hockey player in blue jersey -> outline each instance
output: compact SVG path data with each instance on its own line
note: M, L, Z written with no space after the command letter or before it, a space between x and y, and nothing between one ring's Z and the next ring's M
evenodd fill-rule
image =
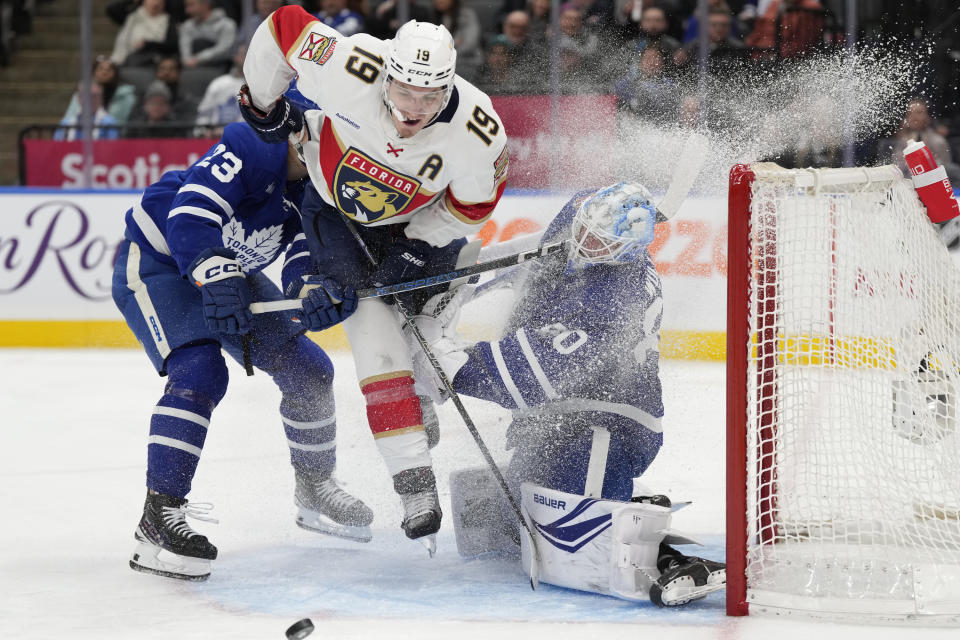
M370 540L371 509L339 487L334 479L336 422L332 390L333 368L328 356L303 333L325 329L350 315L357 305L355 292L331 280L308 276L312 267L297 208L306 180L306 169L291 143L264 143L245 123L228 124L219 140L206 155L185 170L165 173L126 214L126 232L114 271L113 298L159 374L168 377L163 394L153 410L148 437L147 494L130 565L135 570L189 580L205 580L218 549L186 523L187 516L210 520L204 505L186 501L214 409L225 395L229 377L222 349L239 362L243 336L249 338L251 364L269 374L282 393L280 414L296 476L295 502L299 509L295 522L304 528L361 541ZM285 253L282 281L288 297L304 297L303 311L253 317L248 308L251 302L283 299L282 292L261 270Z
M648 468L661 448L663 409L659 376L659 333L663 307L660 280L646 247L653 238L656 211L648 191L639 185L621 183L597 191L581 192L565 205L542 236L541 244L570 239L571 249L513 269L480 289L490 291L506 284L520 293L500 339L463 345L452 331L467 293L464 289L435 296L416 320L457 393L491 401L514 411L506 443L513 452L506 474L509 487L530 514L545 542L540 545L540 554L557 556L541 578L548 582L635 599L650 597L659 604L681 604L721 588L726 578L722 563L684 556L665 543L663 534L630 539L629 530L642 516L660 519L655 531L666 530L671 506L663 495L633 501L634 480ZM508 509L476 508L485 501L456 499L464 484L478 484L476 473L459 479L455 473L452 486L458 543L470 536L461 535L464 525L500 523L502 532L517 531ZM622 544L635 543L650 566L647 575L660 574L659 582L651 584L635 577L608 579L610 535ZM439 402L445 394L424 354L415 357L416 380ZM618 513L627 511L610 532L599 535ZM594 534L602 553L585 543ZM584 561L592 553L599 553L599 562ZM667 540L685 541L680 535Z

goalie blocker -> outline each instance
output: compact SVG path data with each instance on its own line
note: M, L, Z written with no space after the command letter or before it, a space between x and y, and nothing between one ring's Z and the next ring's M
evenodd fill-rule
M692 538L671 528L672 508L658 504L600 499L551 489L527 481L521 484L521 511L530 529L538 539L540 581L562 587L607 595L633 601L651 600L659 606L675 606L699 599L724 587L726 582L725 566L720 563L680 554L667 545L701 544ZM490 554L516 554L519 545L522 566L528 566L530 550L525 536L520 536L497 485L486 468L456 471L451 476L451 499L458 552L466 557Z

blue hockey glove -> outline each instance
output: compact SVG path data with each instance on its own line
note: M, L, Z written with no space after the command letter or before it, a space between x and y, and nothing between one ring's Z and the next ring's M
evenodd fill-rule
M424 241L401 238L394 242L390 250L382 259L372 279L375 286L382 286L396 284L413 280L419 277L425 271L430 250L430 245ZM380 299L389 304L394 304L394 296L385 296ZM410 295L398 294L402 302L406 303Z
M300 315L300 321L309 331L320 331L338 324L349 317L356 309L358 301L354 287L350 286L343 287L337 281L330 277L313 275L303 277L303 282L301 286L292 285L287 288L287 296L303 298L303 311Z
M193 282L201 291L204 317L207 326L211 331L232 335L249 333L251 325L252 315L249 309L252 296L244 274L234 252L223 247L206 249L197 256L188 268L188 272Z
M244 119L263 141L270 143L286 142L291 133L299 133L305 124L302 111L284 96L279 99L268 112L264 113L255 107L248 87L245 83L241 88L238 97L240 112Z

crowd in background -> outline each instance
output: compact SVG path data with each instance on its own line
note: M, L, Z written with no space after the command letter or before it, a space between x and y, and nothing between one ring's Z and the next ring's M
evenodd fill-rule
M457 73L490 94L614 94L622 114L658 123L679 122L702 115L705 107L685 90L704 74L720 80L755 73L789 73L789 65L812 55L844 48L844 0L709 0L704 12L695 0L563 0L555 31L550 0L415 0L408 7L409 18L443 24L453 33L458 53ZM239 119L235 96L242 81L242 65L247 43L263 18L284 4L297 4L346 35L363 32L389 39L399 26L397 0L253 0L254 12L244 20L241 0L111 0L105 11L119 27L113 50L96 58L92 90L98 136L174 136L217 135L218 125ZM960 8L947 0L877 0L860 4L858 41L922 43L934 54L924 74L934 79L923 98L911 102L900 128L858 150L858 162L870 162L903 146L905 139L922 137L955 175L960 171L951 161L960 151ZM799 165L839 166L840 150L832 147L787 160ZM56 136L66 140L76 136L80 104L75 94Z

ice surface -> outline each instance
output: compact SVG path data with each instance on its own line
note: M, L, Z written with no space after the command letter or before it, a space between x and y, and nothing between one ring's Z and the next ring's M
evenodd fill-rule
M363 403L348 354L334 353L340 430L338 477L376 511L373 542L363 545L310 534L294 526L293 481L277 411L280 395L264 373L248 378L232 363L229 393L214 415L191 498L215 503L220 525L196 524L221 550L207 583L187 583L136 573L126 567L142 505L149 414L164 385L139 351L0 350L0 635L0 639L281 639L288 624L309 616L318 628L311 638L658 638L807 638L814 636L901 640L905 631L780 620L725 618L722 593L681 609L669 610L546 586L533 593L517 565L499 558L464 560L457 555L449 517L440 531L438 556L431 560L419 544L406 540L399 528L401 508L366 427ZM705 556L723 557L723 369L720 364L665 362L663 366L666 444L644 481L649 488L695 504L675 515L674 526L706 539ZM448 473L483 462L452 406L440 407L443 435L434 455L444 509L449 505ZM501 458L506 411L467 399L466 404L495 455ZM923 630L924 638L953 636L957 631Z

